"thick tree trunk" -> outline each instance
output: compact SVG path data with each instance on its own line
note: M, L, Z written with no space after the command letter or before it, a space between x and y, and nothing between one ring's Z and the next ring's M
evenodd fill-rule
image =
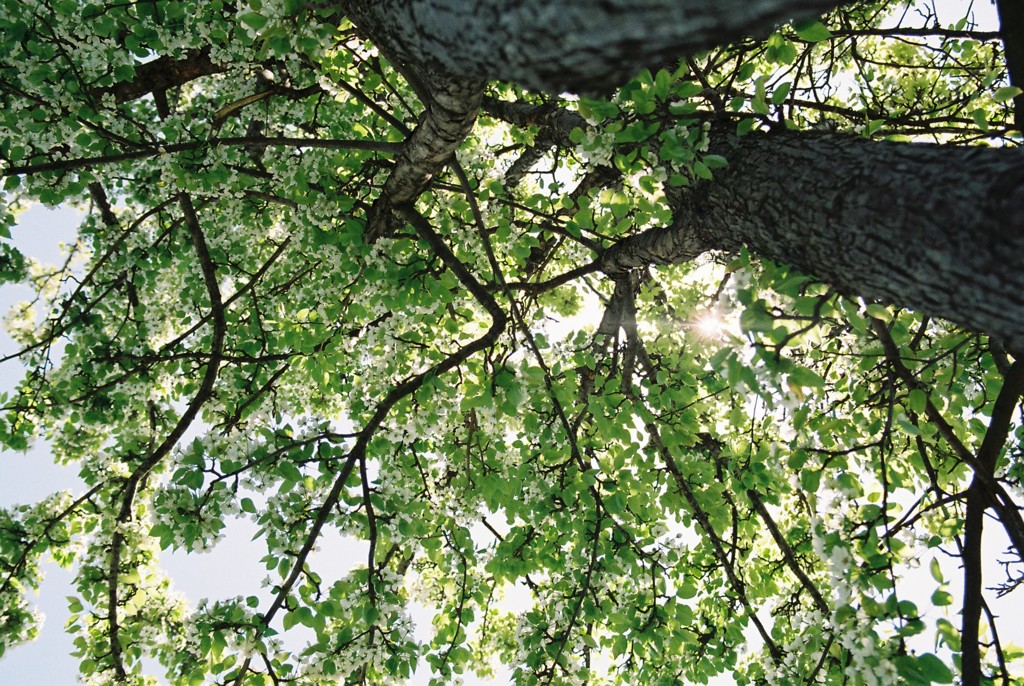
M608 93L641 68L677 62L681 56L729 42L748 35L765 35L777 24L793 19L811 17L842 4L836 0L588 0L340 0L336 6L394 58L461 78L510 80L546 92Z
M1024 88L1024 0L999 0L996 2L1009 80L1012 85ZM1014 125L1019 130L1024 130L1024 92L1014 98Z
M1024 351L1024 153L1017 149L975 148L871 141L845 134L786 133L737 137L722 134L714 151L729 159L729 167L679 201L673 226L632 237L600 257L603 270L614 275L645 264L681 262L709 250L734 251L745 245L757 255L791 265L830 283L847 293L911 308L994 336L1014 351Z

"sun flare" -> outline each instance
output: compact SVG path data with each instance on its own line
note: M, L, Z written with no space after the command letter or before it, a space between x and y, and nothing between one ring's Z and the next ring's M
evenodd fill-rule
M692 329L699 338L705 340L715 340L720 339L725 335L727 328L727 324L721 312L717 310L711 310L703 314L694 321Z

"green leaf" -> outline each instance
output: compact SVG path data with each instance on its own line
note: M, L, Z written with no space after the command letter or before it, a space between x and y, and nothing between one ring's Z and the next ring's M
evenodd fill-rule
M283 478L285 482L299 482L303 478L302 473L295 464L287 460L283 460L277 464L277 473Z
M711 180L713 177L713 173L709 167L703 162L698 160L693 162L693 171L697 177L706 180Z
M986 133L989 129L989 125L987 115L983 109L979 108L974 110L971 114L971 118L980 129Z
M949 667L936 656L930 653L926 653L918 657L918 663L922 674L932 682L937 683L946 684L953 683L954 676Z
M791 41L786 40L777 48L776 61L782 64L792 64L796 58L797 52L795 45Z
M239 20L244 24L256 31L262 30L268 24L268 18L256 12L247 12L239 15Z
M688 99L704 91L703 87L698 83L687 81L679 84L675 90L675 95L682 100Z
M920 389L912 389L908 395L908 403L909 407L914 413L919 414L924 413L927 407L927 401L928 399L926 393ZM942 580L940 577L938 581Z
M771 100L772 104L776 106L780 105L785 101L789 94L791 89L792 83L787 81L777 86L772 95Z
M817 469L804 469L800 474L801 487L809 493L813 493L819 490L821 478L821 471Z
M726 158L722 156L713 154L703 156L702 161L710 170L724 168L728 166L728 162Z
M797 367L789 371L789 378L791 382L799 385L799 386L819 389L824 388L825 384L824 379L814 371L810 369L802 367Z
M886 323L890 322L892 319L892 315L889 309L883 305L875 303L871 303L866 306L865 311L866 315Z
M997 102L1005 102L1014 98L1022 93L1021 87L1013 86L1006 86L997 89L993 95L993 99Z
M799 37L803 40L810 42L819 42L831 38L832 34L820 21L812 21L808 22L794 22L793 27Z
M597 100L584 98L579 101L578 107L581 115L587 118L600 120L613 118L617 116L619 112L619 105L603 100Z
M930 564L930 573L933 579L939 583L944 583L944 578L941 570L941 566L937 558L933 557Z
M754 332L767 332L773 330L775 326L775 319L767 310L762 301L757 301L750 306L744 309L740 316L740 325L743 330Z

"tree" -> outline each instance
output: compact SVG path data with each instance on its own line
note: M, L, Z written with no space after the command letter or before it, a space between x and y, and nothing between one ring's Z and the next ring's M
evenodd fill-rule
M1000 633L986 584L1010 594L1024 581L1020 397L1024 386L1024 194L1014 115L1020 28L1015 2L1001 3L1002 34L978 29L967 12L941 21L928 3L852 2L816 20L833 2L381 2L146 0L135 4L4 0L1 151L6 238L26 202L72 203L87 212L64 267L40 266L3 243L3 277L31 284L39 297L7 318L28 372L4 402L0 441L15 451L42 437L58 460L78 465L84 489L3 511L0 538L0 646L11 647L35 632L28 598L47 556L76 570L77 595L69 599L80 667L88 683L142 683L155 670L176 684L378 683L403 680L419 667L441 682L504 665L517 683L699 683L724 672L740 683L1021 683L1020 638ZM177 595L160 566L161 550L205 551L242 519L258 524L267 585L192 605ZM365 542L365 562L315 566L312 553L331 532ZM1006 538L1001 580L982 576L984 514ZM417 634L411 606L432 607L430 631ZM530 602L511 607L500 598L512 587L528 590Z

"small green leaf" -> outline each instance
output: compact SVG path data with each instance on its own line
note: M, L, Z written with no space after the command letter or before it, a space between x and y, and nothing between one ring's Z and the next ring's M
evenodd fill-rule
M1005 102L1013 98L1022 93L1021 88L1014 86L1007 86L997 89L993 95L993 99L998 102Z
M832 35L828 29L819 21L812 21L810 22L795 22L793 26L798 36L803 40L810 42L817 42L829 39Z
M711 154L703 156L702 160L707 167L713 170L727 167L728 163L725 157L718 155Z
M922 655L918 656L918 664L924 676L934 683L953 683L953 673L946 664L933 654L927 653Z
M757 301L743 311L740 316L740 323L742 330L755 332L759 331L766 332L773 330L775 326L775 318L767 310L763 301Z
M944 578L941 570L941 566L937 558L932 558L930 565L930 572L932 577L939 583L944 583Z
M779 85L774 91L771 97L771 101L773 105L778 106L782 104L785 101L789 94L791 89L792 83L787 81Z
M287 482L298 482L302 480L302 474L298 467L291 462L287 461L282 461L277 464L277 473Z
M825 384L824 380L815 372L810 369L802 367L797 367L789 372L790 381L802 387L819 388L823 388Z
M909 407L914 413L921 414L926 410L927 404L927 395L920 389L913 389L908 396L908 403ZM941 582L942 580L941 575L936 580Z
M679 98L685 100L697 95L703 91L703 87L699 84L694 82L686 81L678 85L675 90L675 95Z
M813 493L817 491L820 486L821 476L821 471L817 469L806 469L800 473L800 480L802 488L809 493Z
M981 130L986 132L989 130L989 126L986 114L984 110L979 108L974 110L971 114L971 118Z
M902 677L902 683L915 686L926 686L931 683L923 674L915 656L905 655L899 655L893 661L897 669L899 676Z
M866 306L865 311L867 316L880 320L887 323L892 320L892 315L888 309L884 306L876 303L873 303Z
M246 25L256 31L262 30L268 22L268 18L256 12L248 12L239 15L239 20Z
M713 178L713 174L710 168L702 161L695 161L693 164L693 170L695 175L699 178L706 180L710 180Z
M373 606L366 606L363 613L365 620L367 624L374 624L379 618L381 614L379 609Z
M777 49L776 56L776 62L783 64L792 64L795 60L797 55L797 51L795 46L792 42L787 40L780 45Z

